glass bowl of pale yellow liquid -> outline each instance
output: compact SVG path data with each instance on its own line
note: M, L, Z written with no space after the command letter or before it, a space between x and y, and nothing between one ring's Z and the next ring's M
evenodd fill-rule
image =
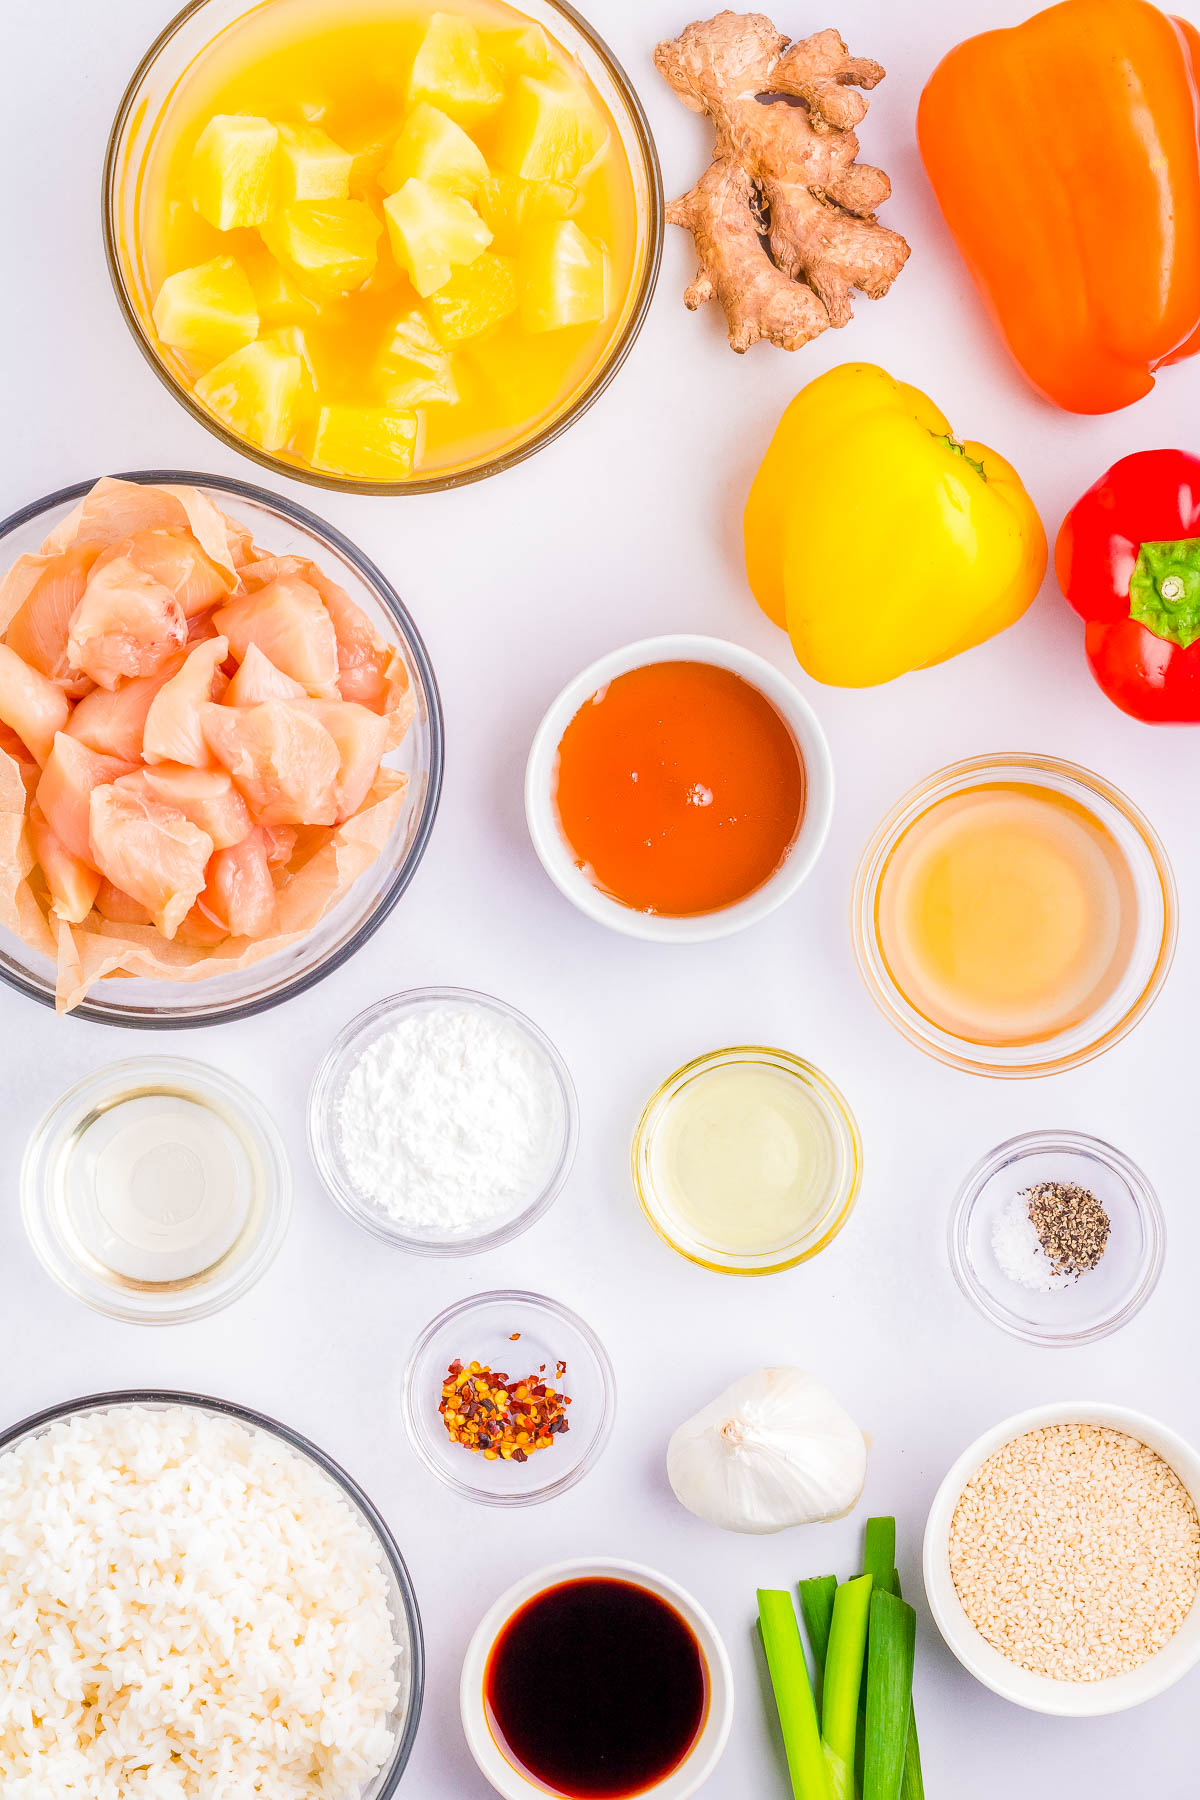
M862 1149L857 1125L844 1097L822 1072L790 1052L770 1047L738 1046L708 1052L675 1071L650 1098L637 1125L632 1148L633 1181L642 1209L656 1232L679 1254L723 1274L764 1275L792 1267L823 1250L849 1218L861 1181Z
M855 953L866 985L885 1015L911 1042L952 1067L999 1077L1045 1076L1082 1064L1116 1043L1145 1015L1170 971L1177 935L1177 899L1171 868L1155 831L1127 797L1100 777L1073 764L1030 753L979 757L941 770L905 795L881 824L858 866L852 912Z

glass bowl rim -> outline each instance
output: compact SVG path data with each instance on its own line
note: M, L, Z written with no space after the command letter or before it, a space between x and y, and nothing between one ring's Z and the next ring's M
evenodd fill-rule
M20 1208L26 1236L42 1269L61 1289L97 1313L135 1325L170 1326L211 1316L242 1298L265 1275L285 1242L292 1211L293 1183L291 1166L281 1133L268 1109L248 1085L225 1070L191 1057L137 1056L103 1064L72 1083L47 1107L27 1138L18 1173ZM230 1271L226 1284L208 1292L202 1290L191 1303L160 1314L148 1313L118 1299L107 1300L70 1279L80 1266L46 1225L48 1180L46 1161L49 1134L62 1124L68 1107L78 1117L80 1101L89 1097L97 1087L134 1070L144 1070L148 1080L155 1070L183 1085L188 1078L217 1088L241 1113L259 1142L267 1168L268 1185L261 1228L239 1264Z
M85 996L70 1017L126 1029L196 1029L257 1016L314 987L353 957L383 924L411 883L428 847L441 799L445 758L445 723L439 688L424 640L404 602L384 572L339 529L291 499L235 477L180 469L144 469L119 472L108 478L146 485L181 485L212 489L259 505L326 542L352 565L404 635L403 652L425 695L430 752L426 790L410 846L375 908L337 951L270 992L209 1012L123 1016ZM103 477L97 476L62 488L29 503L0 520L0 551L9 535L56 507L82 499ZM56 996L0 963L0 981L53 1010Z
M634 1188L644 1216L657 1235L672 1251L693 1263L718 1274L751 1277L769 1276L798 1266L822 1252L844 1228L855 1207L861 1187L864 1155L860 1131L854 1114L841 1090L819 1067L792 1052L770 1045L740 1044L715 1048L690 1059L661 1081L641 1110L631 1143L631 1169ZM663 1215L654 1202L652 1185L642 1180L639 1156L683 1082L713 1066L764 1061L799 1080L819 1102L822 1112L836 1129L842 1151L842 1165L819 1240L798 1254L786 1254L778 1260L755 1267L742 1267L732 1262L717 1262L686 1248L669 1232Z
M644 325L657 286L665 238L666 206L658 148L634 84L600 33L566 0L544 0L582 37L604 65L626 109L644 166L650 203L645 221L646 258L631 311L607 358L579 390L574 402L522 441L476 465L403 482L372 482L336 475L284 461L230 431L197 401L157 357L122 278L114 219L118 147L146 76L182 27L212 0L191 0L168 21L139 60L123 92L108 137L102 169L101 214L105 261L119 308L137 348L158 379L198 423L229 448L276 474L329 491L391 497L449 491L509 470L555 441L601 397L624 365ZM520 12L520 0L512 0L513 10Z
M871 1000L891 1026L922 1052L961 1072L1003 1079L1034 1079L1082 1066L1114 1046L1139 1024L1158 997L1172 967L1178 938L1179 916L1177 883L1163 842L1143 811L1117 786L1083 765L1046 753L1018 750L983 754L944 765L905 790L884 815L862 851L855 873L851 898L851 938L858 971ZM991 1047L974 1045L929 1023L923 1026L915 1009L885 973L879 973L874 915L880 880L886 861L916 817L930 806L983 783L968 777L998 775L1011 770L1014 778L1056 777L1089 814L1095 817L1094 800L1098 797L1120 814L1144 848L1158 884L1162 921L1155 961L1140 991L1110 1027L1073 1048L1053 1052L1051 1039L1042 1060L1018 1063L1004 1060L1005 1055L1029 1046L996 1046L997 1061L989 1061L983 1053Z
M409 1442L421 1463L452 1491L476 1503L502 1509L538 1504L557 1497L576 1485L596 1463L612 1435L617 1399L615 1371L607 1351L593 1328L572 1309L547 1295L520 1289L494 1289L464 1297L441 1310L419 1333L410 1350L403 1377L403 1416ZM487 1306L502 1303L550 1314L576 1332L590 1356L602 1388L600 1415L588 1446L575 1466L542 1487L508 1493L491 1493L447 1470L431 1451L420 1423L416 1390L420 1363L438 1334L449 1325Z
M356 1224L394 1248L420 1255L454 1257L485 1253L513 1240L544 1216L564 1189L573 1167L579 1136L579 1110L577 1092L569 1069L557 1046L533 1019L506 1001L482 991L456 986L427 986L401 990L381 998L352 1017L335 1036L319 1062L309 1090L306 1112L309 1151L324 1189L340 1210ZM330 1130L329 1107L332 1085L352 1046L377 1020L389 1012L402 1016L429 1003L441 1001L498 1012L518 1025L545 1055L563 1104L563 1130L554 1167L535 1199L499 1226L458 1240L434 1241L391 1228L378 1209L370 1208L339 1179L329 1151Z
M235 1402L184 1390L139 1388L94 1393L46 1407L0 1432L0 1456L20 1441L61 1420L114 1407L148 1405L181 1406L221 1414L276 1437L316 1465L342 1492L363 1518L379 1544L401 1598L409 1651L409 1692L405 1720L392 1759L375 1800L392 1800L412 1755L423 1707L425 1680L424 1637L421 1616L411 1575L388 1524L368 1495L334 1458L297 1430L266 1414Z
M958 1188L947 1225L947 1253L951 1271L961 1292L990 1323L1022 1341L1048 1348L1068 1348L1095 1342L1117 1331L1140 1312L1158 1284L1166 1253L1166 1219L1155 1189L1139 1165L1122 1150L1091 1134L1068 1129L1041 1128L1014 1135L994 1147L973 1165ZM1053 1334L998 1310L977 1277L966 1244L973 1212L987 1183L1004 1168L1026 1156L1042 1152L1059 1152L1088 1158L1112 1171L1128 1190L1146 1237L1135 1285L1108 1316L1081 1330Z

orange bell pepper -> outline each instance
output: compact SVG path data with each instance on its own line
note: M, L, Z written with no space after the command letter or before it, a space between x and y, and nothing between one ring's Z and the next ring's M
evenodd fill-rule
M1017 362L1043 395L1069 411L1101 414L1127 405L1151 391L1155 369L1200 350L1200 32L1143 0L1064 0L1015 27L987 32L962 42L936 67L919 102L918 135L922 158L945 219Z

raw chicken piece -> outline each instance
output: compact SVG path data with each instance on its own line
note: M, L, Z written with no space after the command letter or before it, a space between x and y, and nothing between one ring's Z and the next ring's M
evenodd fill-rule
M229 593L234 584L234 576L211 560L189 533L156 528L137 531L101 554L97 567L122 555L171 591L189 619L209 609Z
M8 625L4 641L23 661L63 687L68 696L86 695L94 683L70 664L68 638L71 621L82 599L89 573L98 555L95 545L83 544L57 554L21 557L0 585L0 623Z
M298 576L287 574L228 604L214 614L215 627L228 638L231 651L240 663L252 642L281 671L300 683L310 696L336 699L338 668L337 643L332 622L315 587Z
M41 868L51 900L51 910L55 917L71 924L82 922L92 910L102 879L93 867L70 853L50 826L40 808L35 804L30 808L29 819L31 843L34 855Z
M96 787L90 799L90 837L92 861L112 884L146 907L162 935L170 941L205 885L205 868L213 852L213 840L176 810L114 784Z
M339 756L339 771L335 787L336 813L335 824L341 824L359 810L376 778L388 738L388 721L362 705L343 701L307 701L303 708L319 720L337 745Z
M99 877L99 888L95 902L95 909L103 918L117 924L149 926L153 924L153 918L148 909L105 878Z
M36 790L42 772L24 743L11 728L0 721L0 756L9 758L14 763L27 794L31 799Z
M185 651L179 650L154 675L123 682L112 692L96 687L75 705L66 728L67 733L101 754L117 757L129 763L140 761L146 720L152 701L162 688L183 666Z
M263 833L266 844L268 864L273 868L284 868L290 861L295 850L298 835L297 829L289 825L277 824L262 824L259 828Z
M148 798L174 808L211 837L217 852L241 842L253 830L253 821L242 797L226 770L206 769L165 762L122 778L118 785L138 791Z
M143 756L146 763L172 762L198 767L209 765L211 760L200 726L200 707L214 698L214 682L229 650L225 637L217 636L201 643L191 650L181 669L160 690L153 700L147 715L143 737Z
M220 925L202 910L202 903L198 901L180 924L176 936L177 943L198 949L212 949L226 941L230 934L226 927Z
M408 687L408 675L395 647L379 637L363 610L310 560L292 556L261 559L241 570L242 583L250 591L255 591L282 577L299 577L318 591L334 629L338 664L337 689L343 699L360 703L379 713L393 713ZM399 742L399 736L392 736L392 744Z
M210 750L232 776L257 820L267 824L333 824L337 811L336 785L340 771L340 754L332 737L319 721L288 702L270 701L254 707L240 708L209 704L202 708L202 729Z
M115 758L98 754L71 736L60 732L55 738L52 750L37 786L37 803L53 831L67 850L81 861L91 861L89 820L91 791L130 772L130 764Z
M49 756L56 733L66 727L71 709L69 700L60 686L22 660L14 650L0 642L0 719L14 731L39 764L44 765Z
M255 829L239 845L216 851L208 866L207 883L198 903L199 911L235 937L263 937L275 924L277 897L268 862L267 841L262 829Z
M152 675L187 638L187 622L180 606L171 591L122 555L92 570L70 626L67 647L69 661L105 689L114 690L119 680Z
M232 678L224 698L226 704L235 706L254 705L273 699L300 699L305 697L306 691L302 685L278 669L255 643L250 643L238 669Z
M78 542L102 548L117 544L144 530L163 530L192 533L206 556L233 579L237 568L247 560L251 544L250 532L223 514L201 490L184 485L158 487L107 477L100 479L69 516L53 531L42 546L43 554L62 550Z

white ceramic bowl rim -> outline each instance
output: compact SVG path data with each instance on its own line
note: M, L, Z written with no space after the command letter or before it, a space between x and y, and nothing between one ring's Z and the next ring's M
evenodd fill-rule
M675 1607L695 1635L707 1664L709 1690L708 1709L700 1732L684 1760L663 1781L645 1791L646 1800L688 1800L711 1775L725 1749L732 1725L734 1705L733 1673L725 1646L710 1616L688 1592L670 1578L645 1565L614 1558L580 1558L541 1568L509 1587L487 1611L468 1644L460 1684L460 1709L466 1741L480 1770L504 1800L546 1800L546 1789L523 1775L500 1751L488 1722L484 1702L484 1680L489 1652L507 1621L534 1596L563 1582L592 1578L623 1580L643 1587Z
M1008 1659L990 1645L969 1619L955 1589L949 1562L949 1530L957 1502L968 1480L992 1454L1008 1442L1042 1427L1064 1424L1085 1424L1122 1431L1156 1451L1170 1465L1200 1509L1200 1454L1171 1428L1135 1409L1100 1401L1084 1400L1046 1404L1011 1416L980 1436L957 1458L937 1490L928 1515L923 1544L923 1576L931 1613L948 1647L966 1670L997 1695L1029 1710L1062 1717L1096 1717L1120 1712L1160 1695L1200 1663L1200 1599L1194 1603L1181 1627L1154 1656L1130 1672L1089 1683L1072 1683L1034 1674Z
M692 634L667 634L634 642L599 658L568 682L550 705L536 731L526 767L525 805L528 828L539 860L560 891L587 916L627 935L659 942L694 943L728 936L760 921L793 895L811 872L828 836L833 811L834 777L829 743L814 711L790 679L761 656L727 640ZM701 662L728 669L757 689L775 706L794 737L805 768L805 807L797 837L778 869L763 885L740 901L717 912L685 917L653 915L628 908L596 888L575 864L558 823L553 800L555 760L564 731L581 706L600 687L623 673L661 661Z

